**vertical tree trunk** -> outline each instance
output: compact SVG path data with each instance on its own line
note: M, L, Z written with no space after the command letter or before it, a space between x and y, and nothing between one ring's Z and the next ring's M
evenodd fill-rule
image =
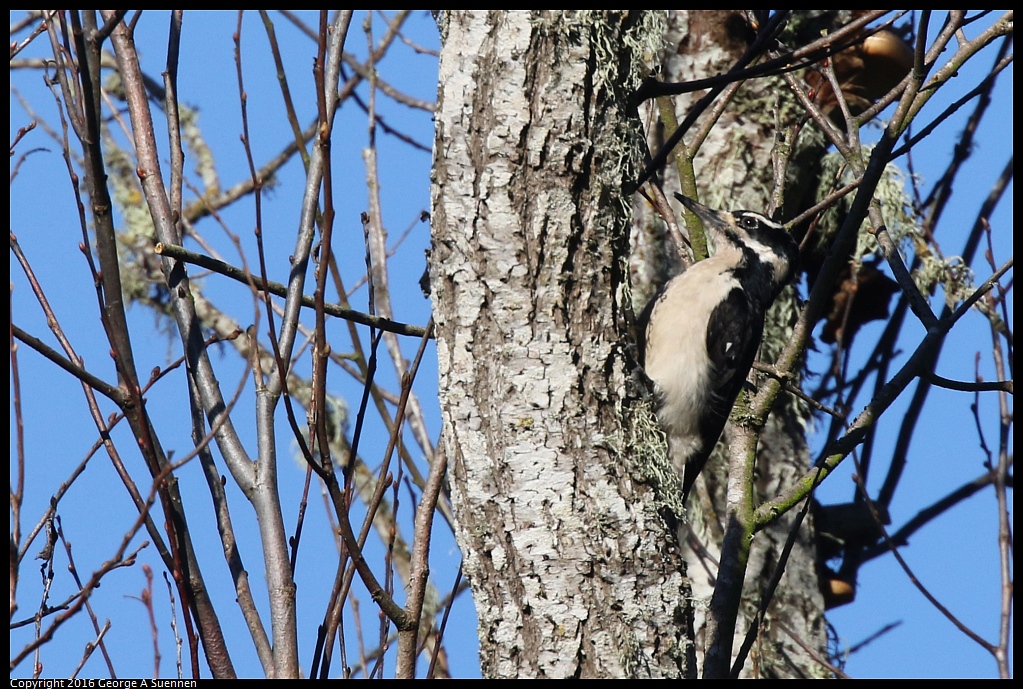
M456 12L440 17L442 36L433 190L433 248L430 263L440 376L440 395L459 543L477 607L483 674L498 677L674 677L695 675L694 606L680 550L658 509L664 502L638 478L644 474L628 431L624 315L631 202L621 189L635 178L642 144L628 98L651 68L640 60L659 61L668 34L660 13L598 13ZM755 552L752 595L777 554L773 542L767 557ZM751 149L769 154L772 128L759 121ZM725 26L698 36L705 46L731 39ZM672 50L694 28L681 20ZM724 135L743 138L753 134L737 127ZM730 53L716 45L715 52L723 62ZM799 452L789 452L792 464L805 459ZM818 626L810 644L820 648ZM694 559L690 571L709 566ZM800 581L813 597L816 585ZM777 653L790 653L790 640Z
M705 204L725 210L745 209L768 211L776 173L773 163L779 134L801 133L791 144L784 190L783 221L800 211L794 206L818 171L815 165L826 150L822 138L811 125L795 128L802 114L787 86L778 77L747 80L738 88L694 156L693 164L700 198ZM828 671L815 659L827 656L823 598L819 594L812 517L807 517L800 527L782 579L758 638L739 676L746 677L783 677L820 676ZM740 11L681 10L668 13L659 78L666 82L685 82L726 73L748 47L751 29ZM719 445L689 500L686 512L688 541L681 544L693 592L697 658L702 673L707 606L716 584L725 524L725 494L727 461ZM763 498L778 495L811 464L804 438L809 416L806 407L783 393L761 435L757 461L757 491ZM732 650L734 659L760 603L761 595L773 575L796 515L792 512L754 538L746 571L744 593ZM768 316L761 358L771 363L790 332L797 308L792 288L783 295ZM787 41L798 31L815 38L835 15L822 13L791 18ZM680 122L704 91L677 96L674 107ZM639 236L660 222L650 217L648 204L637 202ZM668 164L663 171L667 196L680 187L674 166ZM691 143L691 134L707 120L706 112L684 140ZM633 265L634 279L650 267ZM650 293L650 289L634 283L634 293ZM647 122L655 117L646 111Z
M639 12L597 13L456 12L443 16L433 195L433 247L431 262L445 446L450 457L452 493L464 563L478 611L483 674L498 677L678 676L689 668L684 620L688 593L678 557L669 547L648 488L633 482L619 429L625 371L619 326L630 210L622 185L634 172L640 149L636 122L626 114L628 96L637 83L636 47L649 33L647 16Z

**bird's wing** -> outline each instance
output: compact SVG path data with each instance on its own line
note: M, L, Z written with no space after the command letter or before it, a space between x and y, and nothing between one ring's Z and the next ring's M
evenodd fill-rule
M701 451L684 466L683 486L683 502L688 495L697 477L705 465L719 438L737 397L742 388L757 352L762 334L763 320L741 289L735 288L712 312L708 325L707 350L711 363L712 379L710 388L719 392L709 400L699 421L701 437L708 439Z

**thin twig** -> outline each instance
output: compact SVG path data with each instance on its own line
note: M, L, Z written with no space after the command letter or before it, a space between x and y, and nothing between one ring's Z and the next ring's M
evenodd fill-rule
M156 253L187 262L213 271L246 285L254 284L256 288L277 296L287 297L288 287L282 284L249 274L242 270L225 262L188 250L173 244L158 243L155 248ZM331 304L325 302L323 311L329 315L397 334L418 337L422 337L427 330L423 327L406 324ZM301 305L310 308L315 308L314 297L303 295L301 299Z

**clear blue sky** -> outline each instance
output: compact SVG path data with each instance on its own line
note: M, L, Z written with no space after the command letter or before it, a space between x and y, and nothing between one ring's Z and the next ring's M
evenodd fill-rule
M17 154L42 147L22 164L11 189L10 222L64 328L90 369L109 380L115 379L96 315L96 301L78 245L81 235L60 148L39 127L18 145ZM881 557L862 568L857 601L829 614L841 647L852 646L890 623L902 624L849 660L845 670L855 677L991 677L996 673L993 659L943 618L908 581L891 556ZM902 552L924 584L960 618L989 640L997 640L999 605L996 516L993 493L987 489L920 531ZM84 456L97 437L79 385L23 345L19 354L28 464L22 529L31 529L56 486ZM180 101L198 108L225 187L246 177L232 39L235 13L185 13L179 82ZM973 394L933 390L908 458L905 479L891 514L893 530L938 497L981 473L983 460L970 410ZM423 326L429 317L429 304L417 288L430 231L418 218L429 206L430 156L378 131L384 219L392 240L414 226L391 260L395 318ZM106 457L97 456L61 505L62 523L83 579L108 558L135 514ZM1005 72L937 237L945 254L957 255L978 208L1013 151L1012 67ZM340 112L334 140L336 204L335 251L349 285L365 272L360 213L367 209L362 151L366 144L367 116L350 102ZM113 571L91 599L98 619L113 622L107 637L120 677L151 676L153 663L148 618L137 598L145 583L138 566ZM257 162L277 152L290 138L264 32L256 12L246 13L241 36L253 150ZM240 675L261 675L228 582L198 465L193 463L182 471L183 488L198 528L211 533L200 554ZM334 547L327 536L322 498L312 490L298 574L301 663L306 671L334 569ZM297 158L282 171L263 201L271 279L284 280L294 240L303 175ZM937 373L957 380L972 380L977 351L983 378L992 380L990 332L981 316L971 313L946 343ZM273 14L295 101L301 104L303 124L314 118L311 67L316 45L278 14ZM379 67L383 78L404 92L432 102L436 93L436 59L399 43ZM189 450L187 411L182 402L183 375L179 369L148 396L165 446L180 456ZM150 312L137 306L130 313L140 373L177 358L181 345ZM457 601L446 636L454 676L479 676L475 620L468 593ZM82 614L63 628L43 654L43 677L69 676L92 634ZM963 113L946 122L912 160L922 188L927 190L947 165L951 138L960 133ZM10 260L13 320L25 330L54 343L13 254ZM164 67L167 13L146 12L136 28L145 71L157 78ZM428 147L432 144L431 116L379 95L377 104L384 121ZM234 520L256 591L263 583L251 509L229 482ZM437 520L431 565L434 581L444 596L453 582L459 557L448 527ZM142 559L154 567L163 677L175 672L162 565L150 546ZM60 126L38 70L12 71L11 82L51 127ZM439 433L435 351L429 350L417 384L433 437ZM280 470L286 525L292 530L305 471L285 459ZM992 220L998 264L1013 255L1011 188ZM251 319L251 300L244 289L212 279L205 282L209 295L226 309ZM29 616L38 604L39 560L23 561L16 620ZM254 261L252 202L242 201L223 215ZM440 43L430 14L418 11L406 24L405 33L420 45L436 50ZM875 462L889 454L906 406L901 400L882 421ZM849 463L819 491L823 502L846 502L852 494ZM989 70L993 58L982 55L962 70L952 88L961 96ZM232 391L243 373L232 353L213 354L222 385ZM362 446L368 462L378 461L386 441L378 423L371 425ZM149 485L124 428L114 434L141 487ZM361 388L339 372L331 375L332 392L355 406ZM238 253L208 219L199 229L232 262ZM363 592L361 614L368 645L373 644L377 622L371 601ZM58 569L49 603L61 600L75 589L65 570ZM357 14L346 45L364 56L366 38ZM30 120L12 93L10 139ZM243 396L236 417L253 447L249 398ZM865 356L881 325L865 327L852 358ZM993 392L980 395L981 418L998 420ZM907 357L922 336L922 327L909 327L900 348ZM31 626L11 632L11 648L20 648L31 636ZM102 676L106 670L97 652L82 676ZM18 57L47 56L45 36ZM987 444L997 447L997 425L985 425ZM973 264L978 282L990 274L981 258ZM406 524L410 513L408 491L399 493ZM31 659L13 671L18 678L31 675ZM393 368L381 366L383 381L394 388ZM366 308L364 287L352 297L357 308ZM335 339L347 348L347 333L335 324ZM377 15L373 29L374 41L386 30ZM410 359L418 342L407 340L405 351ZM931 111L951 100L940 93ZM278 435L283 445L291 434L282 426ZM295 451L282 445L282 457Z

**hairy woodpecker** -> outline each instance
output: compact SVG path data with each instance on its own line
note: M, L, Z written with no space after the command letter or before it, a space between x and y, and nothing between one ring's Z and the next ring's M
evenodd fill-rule
M640 319L640 354L645 372L655 385L659 420L669 436L673 459L683 478L683 504L717 442L736 399L745 382L761 341L766 311L792 277L797 257L797 245L783 227L761 214L749 211L720 212L677 194L678 200L701 219L715 249L713 256L696 263L667 282L648 303Z

